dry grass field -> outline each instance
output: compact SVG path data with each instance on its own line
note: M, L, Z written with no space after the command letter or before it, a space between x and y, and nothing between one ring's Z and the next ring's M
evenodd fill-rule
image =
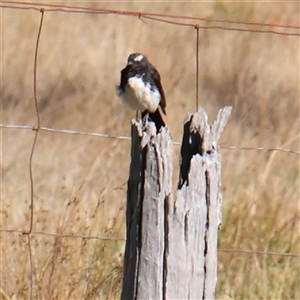
M97 137L40 131L38 137L33 159L34 195L34 232L106 237L113 237L117 240L92 239L31 235L34 275L33 299L119 299L121 289L125 226L125 203L131 141ZM38 60L37 92L42 125L58 129L67 129L130 136L130 121L136 114L121 104L114 91L119 79L119 72L125 66L127 57L131 52L143 52L159 70L167 98L167 122L174 140L180 142L183 121L189 111L195 111L195 29L188 27L178 26L126 16L65 13L45 11ZM299 151L299 37L212 29L200 31L199 61L200 65L200 103L208 112L212 122L218 110L226 105L233 105L233 113L222 137L221 146L284 148ZM299 207L299 156L292 153L222 149L223 221L219 238L219 249L241 249L300 254ZM39 11L1 9L1 123L34 126L36 122L33 94L33 72L34 52L40 16ZM299 257L220 251L217 294L218 299L300 299L300 286ZM114 9L186 15L217 19L299 25L299 2L236 2L218 1L196 2L66 2L62 4ZM1 128L1 229L25 230L29 227L30 209L29 157L34 136L31 130ZM29 280L30 270L26 235L1 232L1 299L27 299L29 294ZM179 148L175 146L174 160L177 165ZM174 183L178 178L178 168L174 168Z

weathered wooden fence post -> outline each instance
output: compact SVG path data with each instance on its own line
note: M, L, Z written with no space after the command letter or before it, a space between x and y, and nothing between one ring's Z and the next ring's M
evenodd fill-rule
M208 125L206 112L201 107L197 113L190 115L184 126L184 134L181 149L181 157L179 181L176 199L172 195L172 178L173 144L168 129L164 127L157 136L153 123L134 122L132 126L132 140L130 173L128 183L126 220L127 232L127 239L125 251L123 287L121 299L125 300L138 299L214 299L217 275L217 234L221 219L221 205L222 199L220 191L221 169L218 141L231 112L231 107L226 107L219 112L216 120L212 126Z

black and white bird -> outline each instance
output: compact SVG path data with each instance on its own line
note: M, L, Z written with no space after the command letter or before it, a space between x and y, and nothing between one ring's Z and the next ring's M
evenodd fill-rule
M162 126L166 126L161 114L161 110L166 115L166 101L159 74L155 67L148 61L147 57L140 53L133 53L128 58L126 67L121 72L120 86L117 86L117 93L122 102L133 109L141 112L143 119L148 116L150 120L154 122L158 131Z

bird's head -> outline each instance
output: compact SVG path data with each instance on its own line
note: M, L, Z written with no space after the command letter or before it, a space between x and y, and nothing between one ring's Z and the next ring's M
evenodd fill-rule
M138 66L136 67L146 65L148 60L147 59L143 54L139 53L132 53L134 54L130 54L127 61L127 65Z

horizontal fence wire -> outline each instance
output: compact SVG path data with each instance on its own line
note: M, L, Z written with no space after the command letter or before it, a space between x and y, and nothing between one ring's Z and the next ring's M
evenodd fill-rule
M73 239L92 240L113 241L126 242L125 238L110 237L92 236L81 235L65 234L52 233L37 231L32 231L31 234L32 235L48 236L58 238L71 238ZM238 253L268 255L295 257L299 257L300 259L300 254L286 252L284 253L270 251L266 251L247 249L233 249L219 248L218 250L219 252ZM8 229L2 229L0 232L9 234L13 233L24 234L28 234L22 230Z
M49 132L66 134L79 135L99 137L105 138L131 141L131 136L116 135L112 135L104 133L96 132L90 132L80 131L68 129L55 129L55 128L40 126L39 130L43 131L47 131ZM269 148L263 147L250 147L244 146L246 147L234 146L225 146L221 145L220 148L226 150L230 150L253 151L261 151L276 152L280 152L298 155L300 155L300 151L284 148L279 148L273 147ZM0 128L13 129L20 129L36 131L38 129L34 126L24 125L18 125L10 124L6 125L4 124L0 124ZM180 142L174 141L173 144L177 146L182 144Z
M147 20L157 22L167 23L171 25L192 27L197 30L196 35L196 51L195 55L196 67L196 78L195 82L196 90L196 107L198 107L198 99L199 61L198 56L199 30L222 30L244 32L262 34L272 34L296 37L300 37L300 26L293 25L249 22L203 18L178 15L143 12L89 8L80 6L73 6L27 2L13 1L0 1L0 7L4 9L29 10L39 11L41 15L38 29L35 50L35 57L33 69L33 89L34 103L36 115L36 126L26 125L0 124L0 128L5 129L20 129L31 130L35 132L30 154L29 164L30 186L31 190L30 201L30 210L29 227L27 230L13 229L1 229L0 232L4 234L11 234L15 233L27 236L28 259L30 268L29 281L29 298L32 299L33 295L34 270L32 253L31 236L36 235L59 238L69 238L74 239L116 241L125 242L125 238L95 236L75 235L64 233L52 233L33 230L34 216L34 207L35 189L33 172L32 168L35 149L39 132L44 131L57 133L90 136L130 141L132 137L120 135L112 135L96 132L88 132L66 129L58 129L42 126L39 111L37 92L38 49L39 41L42 36L42 31L43 17L46 12L92 14L114 15L127 16L137 18L143 21ZM246 249L218 249L219 252L230 253L239 253L263 255L290 257L300 257L300 254L290 253L283 253ZM258 147L222 146L220 148L225 150L258 151L276 151L289 154L300 155L300 152L290 149L271 147L272 148ZM174 142L174 145L180 145L180 142Z
M43 11L54 12L74 13L91 14L122 15L134 17L172 24L174 25L194 27L204 29L213 29L237 31L259 33L273 34L295 36L300 36L300 26L294 25L277 24L253 22L248 22L225 20L215 19L178 15L154 13L145 12L127 11L116 10L108 9L90 8L79 6L73 6L50 4L27 2L0 1L2 8L18 9L35 10L39 11L42 9ZM202 25L198 22L207 23L223 24L223 26L219 25ZM273 28L283 29L284 31L273 30ZM257 27L268 28L264 29L252 28ZM238 25L242 27L230 27ZM291 32L287 32L288 29Z

